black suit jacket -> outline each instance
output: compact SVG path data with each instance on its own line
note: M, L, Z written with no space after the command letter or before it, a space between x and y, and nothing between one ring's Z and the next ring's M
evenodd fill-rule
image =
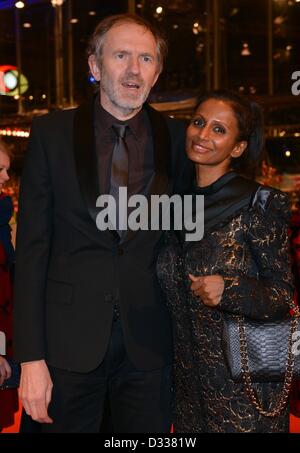
M162 231L129 231L120 244L116 233L107 231L101 232L96 226L98 187L99 183L94 142L93 117L93 104L89 103L74 110L54 112L34 120L21 185L17 240L15 291L14 339L15 358L22 362L45 358L50 365L79 372L87 372L97 367L103 359L109 342L115 300L119 300L126 349L131 360L138 369L149 370L161 367L172 360L172 337L169 317L156 276L156 259L161 243ZM148 194L171 194L174 190L180 191L189 178L189 165L185 156L184 145L185 127L179 122L165 118L159 113L146 105L153 131L155 175L148 189Z

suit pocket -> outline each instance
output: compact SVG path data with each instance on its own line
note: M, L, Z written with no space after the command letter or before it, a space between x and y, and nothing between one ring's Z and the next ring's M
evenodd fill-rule
M50 304L66 304L68 305L72 303L72 301L73 285L66 283L50 279L48 279L46 294L46 302Z

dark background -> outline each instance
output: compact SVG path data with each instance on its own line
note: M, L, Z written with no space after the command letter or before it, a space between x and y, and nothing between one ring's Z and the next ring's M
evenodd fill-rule
M209 11L212 7L213 1L201 0L180 0L140 1L136 0L135 4L137 13L152 21L159 23L168 38L169 46L169 54L164 71L154 92L183 95L187 92L201 92L206 89L207 77L206 52L208 45L212 53L213 36L207 37L206 31L212 20ZM221 85L248 93L253 92L259 95L266 95L268 90L267 41L267 12L268 0L219 0L220 12L220 23ZM20 10L22 71L29 80L30 87L25 96L26 108L49 107L55 103L54 9L49 0L27 0L25 9ZM128 11L128 0L68 0L63 4L64 34L64 55L65 65L67 60L67 8L70 1L72 5L72 17L77 18L79 22L72 25L73 35L74 67L74 96L77 103L85 97L89 89L87 64L85 52L89 36L97 23L106 15ZM300 69L300 3L295 0L273 0L273 33L274 95L289 95L291 91L291 73ZM0 65L9 64L16 65L14 7L6 9L14 1L0 0ZM11 99L5 99L1 96L2 112L11 111L15 102ZM241 52L244 41L248 44L251 55L242 57ZM192 25L199 22L198 34L194 34ZM163 13L159 15L155 12L158 6L163 6ZM65 90L68 84L67 71L65 67ZM27 22L31 24L31 28L25 29L22 25ZM47 94L47 99L41 99L42 94ZM97 13L91 17L90 11ZM287 51L287 46L291 46L291 50ZM33 96L33 100L29 101L29 96Z

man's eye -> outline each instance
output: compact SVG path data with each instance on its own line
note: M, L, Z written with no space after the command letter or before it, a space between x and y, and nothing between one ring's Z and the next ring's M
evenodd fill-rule
M143 56L143 61L148 62L152 61L151 60L151 57L147 56Z
M117 54L117 58L119 59L123 59L124 58L124 54Z

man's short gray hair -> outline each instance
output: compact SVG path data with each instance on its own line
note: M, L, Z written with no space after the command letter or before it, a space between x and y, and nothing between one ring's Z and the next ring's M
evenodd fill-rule
M97 62L101 62L104 41L106 33L114 26L118 24L129 23L133 23L141 26L152 33L157 45L158 68L160 73L162 71L164 60L167 54L168 49L166 40L160 30L153 24L138 15L130 14L120 14L118 15L108 16L99 23L95 29L89 41L87 52L87 57L94 55Z

